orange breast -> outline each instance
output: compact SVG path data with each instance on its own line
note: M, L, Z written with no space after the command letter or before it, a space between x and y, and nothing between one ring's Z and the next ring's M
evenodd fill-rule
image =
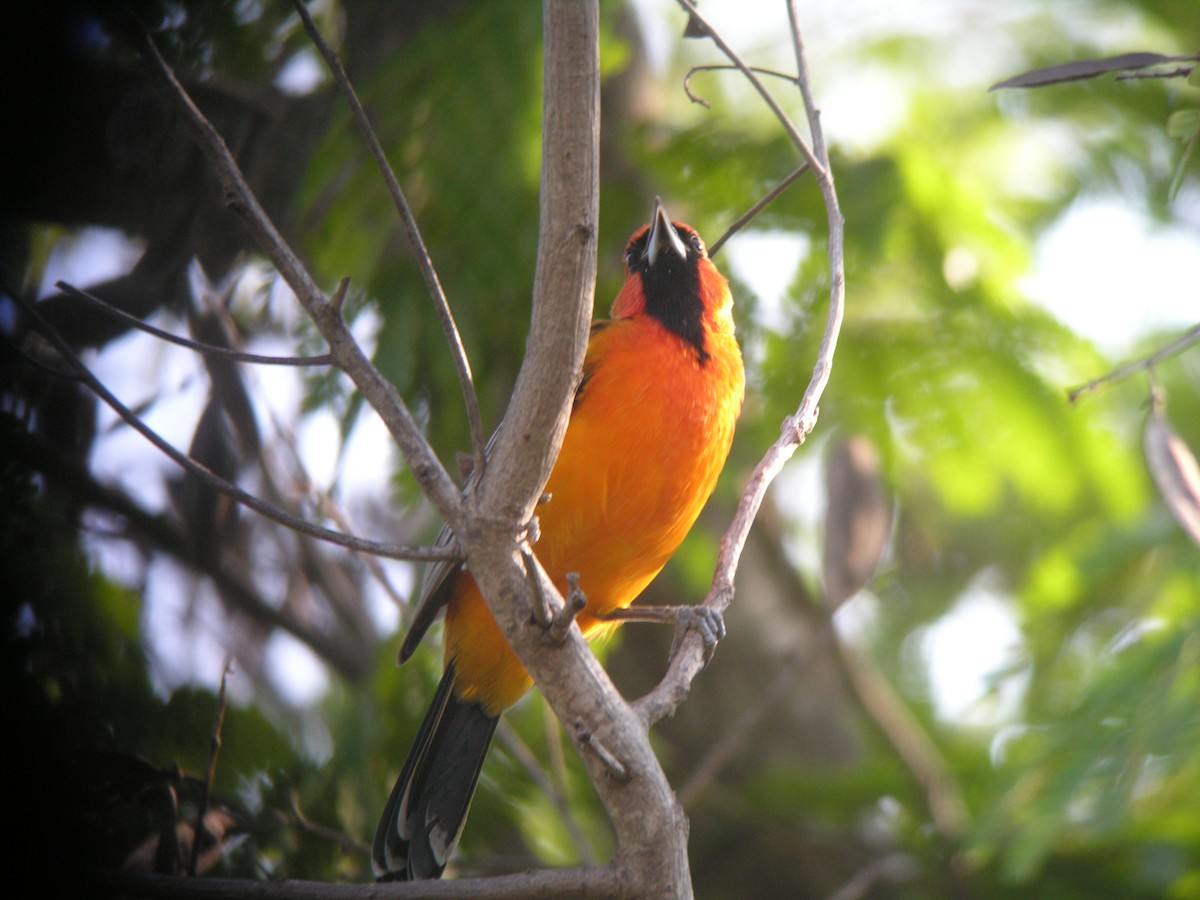
M577 572L589 605L577 621L590 639L612 627L593 617L630 604L662 568L688 532L711 493L727 456L743 394L744 376L737 346L732 333L709 333L708 359L701 365L695 350L648 315L611 322L591 338L585 370L591 374L570 421L561 452L547 486L551 499L538 510L541 537L533 549L552 580L565 593L567 573ZM447 609L446 658L456 662L459 696L480 702L495 715L524 695L531 682L495 624L470 575L463 574Z

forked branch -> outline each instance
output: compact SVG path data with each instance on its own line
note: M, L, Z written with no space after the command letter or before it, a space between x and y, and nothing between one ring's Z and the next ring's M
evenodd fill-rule
M371 363L353 337L341 315L340 305L327 298L262 208L221 136L198 108L160 54L150 35L143 30L136 32L144 54L167 93L183 113L224 190L227 204L238 214L323 335L337 367L347 374L387 427L427 497L457 533L464 523L459 491L421 433L419 426L397 391Z

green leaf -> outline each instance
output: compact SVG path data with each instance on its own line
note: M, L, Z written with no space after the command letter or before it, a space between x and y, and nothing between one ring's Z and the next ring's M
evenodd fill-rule
M1194 136L1200 129L1200 110L1194 109L1176 111L1167 119L1166 131L1168 136L1180 140L1187 140Z

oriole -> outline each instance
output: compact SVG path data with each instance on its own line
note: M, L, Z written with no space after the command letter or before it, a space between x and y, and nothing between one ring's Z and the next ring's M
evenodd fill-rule
M538 509L540 537L533 548L548 575L565 595L568 573L576 572L588 604L576 619L586 638L598 637L618 624L605 618L625 610L667 562L693 524L712 491L728 453L744 393L744 370L735 334L728 283L710 261L703 243L691 226L672 222L657 199L650 224L634 232L625 251L626 278L607 319L593 323L582 374L562 447L546 487L550 499ZM503 637L469 572L459 564L442 563L430 568L399 659L405 662L442 607L446 614L444 675L384 811L373 845L373 867L380 878L395 880L439 878L460 836L479 773L501 713L527 693L532 681Z

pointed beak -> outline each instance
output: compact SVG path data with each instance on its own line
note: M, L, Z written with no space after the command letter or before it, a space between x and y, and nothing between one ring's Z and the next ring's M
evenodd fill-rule
M665 249L669 249L683 260L687 258L687 249L674 228L660 198L656 197L652 215L649 235L646 246L645 256L651 266L655 264L659 254Z

